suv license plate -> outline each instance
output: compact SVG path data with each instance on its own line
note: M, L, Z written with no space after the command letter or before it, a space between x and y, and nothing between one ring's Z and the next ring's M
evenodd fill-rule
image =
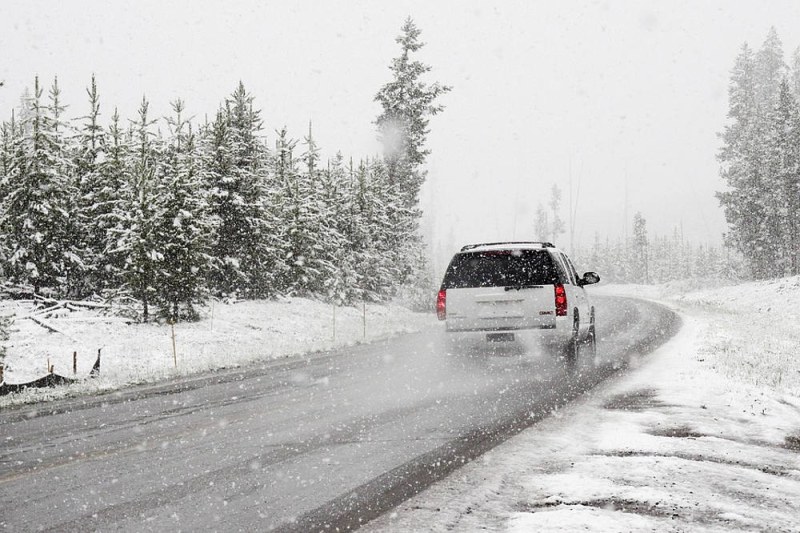
M491 333L486 336L487 342L513 342L515 338L514 333Z

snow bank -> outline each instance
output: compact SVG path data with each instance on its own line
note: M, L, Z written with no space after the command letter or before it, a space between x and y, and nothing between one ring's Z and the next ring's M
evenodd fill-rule
M87 377L101 349L101 377L65 388L24 392L0 398L0 407L13 403L38 401L70 394L89 393L118 388L130 384L148 382L215 369L244 365L258 360L290 356L372 341L434 325L434 315L415 313L395 305L369 305L365 307L338 307L308 299L293 298L276 301L247 301L231 304L216 302L204 309L200 322L175 324L175 350L173 354L172 329L168 324L128 324L117 318L103 317L96 311L84 309L73 311L62 309L44 321L55 328L61 333L55 333L24 317L34 310L30 303L3 301L0 313L16 315L5 363L5 379L7 383L28 382L45 375L50 364L56 374L73 377L73 353L77 351L77 377Z
M680 285L671 284L654 286L626 285L609 285L595 289L598 293L642 297L657 300L684 314L701 314L708 322L702 332L702 345L698 347L698 357L719 373L741 383L765 387L800 397L800 284L800 275L782 279L748 283L732 286L714 287L685 291L679 290Z

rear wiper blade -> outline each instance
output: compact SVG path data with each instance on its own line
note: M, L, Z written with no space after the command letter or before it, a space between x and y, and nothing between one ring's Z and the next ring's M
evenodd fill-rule
M522 289L538 288L542 288L544 286L540 285L523 285L519 284L521 285L517 285L505 286L504 289L506 291L516 290L518 291Z

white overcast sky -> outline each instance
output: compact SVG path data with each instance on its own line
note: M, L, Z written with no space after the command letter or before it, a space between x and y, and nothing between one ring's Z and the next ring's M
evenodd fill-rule
M372 97L389 76L388 65L399 49L394 40L406 16L413 16L427 44L418 56L433 67L430 79L454 86L442 100L448 109L431 121L429 179L422 201L434 250L445 255L462 242L532 237L533 217L538 202L546 203L553 182L562 184L566 219L570 168L574 190L580 181L576 223L577 239L588 244L596 233L615 239L623 235L626 216L641 210L652 233L665 234L682 225L685 236L696 242L718 243L726 223L713 193L722 187L715 158L726 113L729 71L743 41L759 48L771 26L776 26L787 54L800 45L800 1L495 1L227 1L52 2L5 0L0 5L0 117L5 120L37 73L47 86L56 74L73 117L86 113L85 88L96 73L105 119L117 105L123 117L130 118L145 94L155 114L167 114L170 101L180 96L199 119L210 116L241 79L263 112L266 136L274 140L274 130L286 125L295 138L304 137L310 120L325 156L337 152L357 158L378 153L373 122L380 110ZM567 234L559 242L568 248Z

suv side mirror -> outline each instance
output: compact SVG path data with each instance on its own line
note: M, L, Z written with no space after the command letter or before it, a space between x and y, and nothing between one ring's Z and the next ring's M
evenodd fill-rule
M579 281L579 285L582 286L594 284L598 283L601 280L598 274L594 272L586 272L583 276Z

